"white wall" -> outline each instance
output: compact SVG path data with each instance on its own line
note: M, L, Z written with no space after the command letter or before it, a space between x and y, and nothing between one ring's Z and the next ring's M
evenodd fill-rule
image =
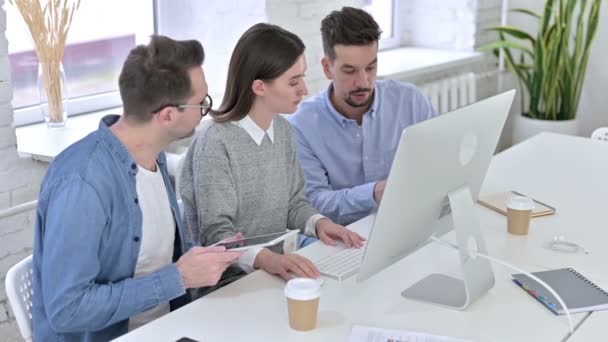
M399 28L402 44L443 49L466 50L472 50L475 44L477 5L478 1L472 0L410 0L399 2Z
M192 1L172 1L158 0L158 33L177 39L196 39L200 41L205 49L205 61L203 65L209 87L209 92L217 106L224 91L229 61L233 49L238 39L246 29L256 23L267 21L266 10L266 0L234 0Z
M158 21L158 32L178 39L198 39L206 49L206 59L204 67L211 96L219 101L224 91L229 61L233 49L238 39L244 31L254 24L260 22L271 22L295 33L303 40L306 46L306 56L308 64L307 81L311 95L328 85L320 67L320 60L323 54L320 36L320 22L330 11L345 6L361 6L364 0L242 0L202 1L186 1L178 2L158 1L160 17Z
M586 81L582 93L577 117L579 118L579 134L585 136L589 136L594 129L601 126L608 126L608 110L606 110L606 91L608 84L608 70L605 66L605 59L608 54L608 6L604 3L601 8L598 32L592 47L586 74ZM534 20L527 17L527 16L515 13L510 13L508 19L508 24L515 26L520 27L532 33L536 32L537 26ZM509 8L528 8L538 13L542 12L544 0L509 0Z
M322 19L333 10L339 9L345 6L361 7L364 1L359 0L267 0L267 13L269 22L276 24L298 35L304 42L306 46L306 56L308 68L306 75L306 81L308 86L309 94L314 94L326 88L329 82L323 74L320 62L323 56L323 52L320 31L320 24Z
M12 93L10 82L10 71L8 61L8 44L4 35L6 27L6 16L2 9L0 15L0 76L0 211L35 198L45 166L34 162L30 159L19 159L17 154L15 133L13 123L13 114L11 105ZM6 219L0 221L0 340L5 341L19 340L20 336L17 330L12 313L7 302L4 284L4 280L7 270L18 261L30 254L33 238L33 211ZM0 0L0 7L4 4L4 0Z

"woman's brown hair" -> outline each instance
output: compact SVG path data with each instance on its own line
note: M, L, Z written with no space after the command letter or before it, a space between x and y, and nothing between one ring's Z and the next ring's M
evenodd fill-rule
M211 115L217 122L237 121L245 117L253 105L256 96L251 88L254 81L258 79L268 83L280 76L296 63L298 59L304 52L305 46L301 39L294 34L275 25L263 23L259 23L248 29L241 37L237 43L231 57L226 86L222 102L218 110L212 111Z

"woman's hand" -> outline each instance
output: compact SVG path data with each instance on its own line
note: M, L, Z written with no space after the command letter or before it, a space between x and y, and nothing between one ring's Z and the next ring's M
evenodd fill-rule
M309 260L297 254L291 254L283 255L275 253L267 249L263 249L256 257L254 264L254 268L262 269L271 274L279 275L287 281L293 277L291 273L295 274L296 276L310 278L318 278L320 274L315 265Z

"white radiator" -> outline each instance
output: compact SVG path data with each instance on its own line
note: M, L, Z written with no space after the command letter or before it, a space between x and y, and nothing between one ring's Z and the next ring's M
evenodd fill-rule
M474 73L470 72L420 85L421 90L426 95L437 112L441 114L448 112L475 102L477 97L476 92L476 80L477 76Z

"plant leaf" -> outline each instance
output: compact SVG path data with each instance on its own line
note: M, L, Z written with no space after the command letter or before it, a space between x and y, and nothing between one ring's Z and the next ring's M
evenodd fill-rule
M501 32L509 35L516 38L521 39L525 39L530 41L532 45L534 44L535 40L530 34L524 31L512 26L494 26L496 27L491 27L485 30L488 31L492 31Z
M478 48L479 51L490 51L496 49L516 49L521 51L527 54L532 57L535 57L531 49L523 45L511 41L505 40L497 41L486 44L479 47Z
M529 15L538 19L541 19L540 15L528 9L522 8L517 8L515 9L511 9L510 12L513 12L525 14Z

